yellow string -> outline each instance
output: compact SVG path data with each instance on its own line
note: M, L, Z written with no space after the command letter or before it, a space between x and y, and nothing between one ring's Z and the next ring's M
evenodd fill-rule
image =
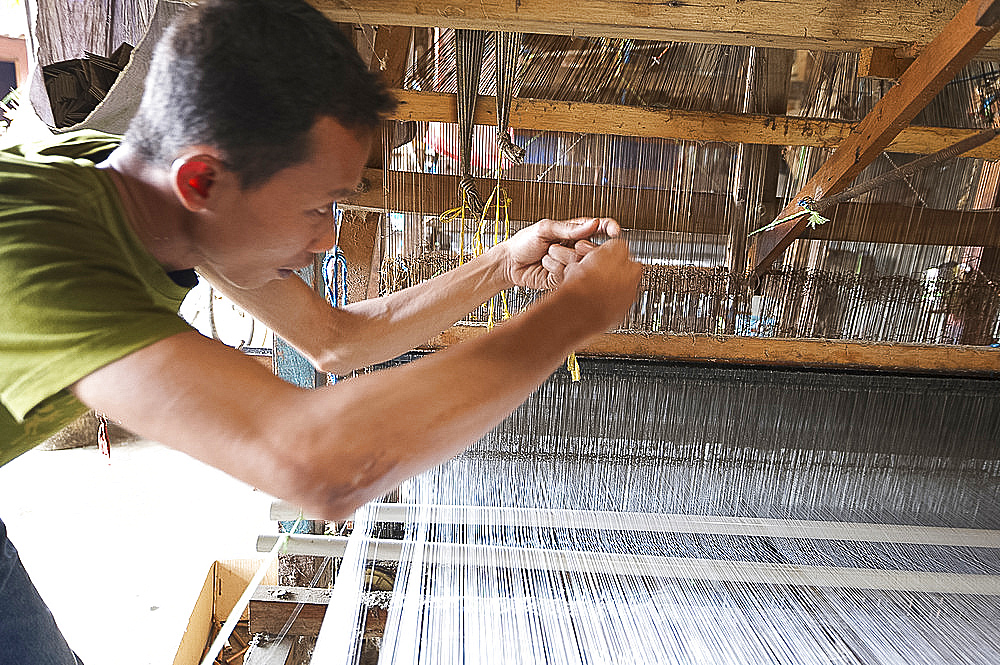
M496 183L483 208L482 216L478 220L477 229L473 237L473 256L479 256L486 251L486 239L491 233L494 246L510 238L510 224L509 209L512 201L500 184L500 169L496 174ZM464 262L465 252L465 222L472 219L466 192L462 189L462 202L460 206L448 210L438 215L442 224L456 221L460 222L459 245L459 266ZM566 366L574 382L581 381L581 372L575 353L571 353L567 359ZM506 292L502 290L499 294L501 320L507 320L511 316ZM492 329L495 325L495 307L496 297L489 299L487 306L487 330Z
M581 373L578 361L577 360L575 352L571 352L567 359L566 365L573 382L579 382L581 379Z
M468 204L468 196L466 190L462 189L461 192L462 202L460 206L447 210L439 215L439 221L443 224L459 221L459 251L458 264L463 265L465 256L465 229L466 221L472 221L471 210Z
M500 185L499 175L499 169L497 175L497 181L484 206L483 213L474 238L474 249L476 257L485 251L489 236L492 235L492 241L494 245L509 239L510 235L509 210L510 199L506 192ZM496 298L491 298L487 306L487 328L492 329L496 321ZM499 294L501 320L510 319L510 314L506 291Z

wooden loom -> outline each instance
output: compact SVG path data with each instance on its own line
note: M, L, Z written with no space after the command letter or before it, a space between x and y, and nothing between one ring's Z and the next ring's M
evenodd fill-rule
M515 98L510 113L512 127L764 145L838 146L859 123L785 116L783 107L787 102L777 93L769 115L695 112ZM695 335L679 340L668 335L616 335L599 341L595 353L644 357L720 359L756 363L815 363L819 365L923 370L948 369L990 373L997 369L997 360L985 350L951 344L947 349L834 343L805 338L773 342L766 353L750 339L730 340L728 335ZM825 188L828 194L846 186L864 163L889 146L897 152L932 153L972 134L976 130L906 126L924 103L951 78L934 72L955 72L989 40L992 28L959 35L955 27L937 42L942 52L959 43L958 54L926 51L909 78L892 90L918 100L901 109L892 98L884 106L898 110L878 135L861 138L864 126L849 141L867 143L869 156L838 167L836 157L828 162L843 182ZM992 199L982 211L928 211L913 207L846 205L832 224L807 231L808 237L889 243L948 244L994 247L998 242ZM586 31L572 23L549 23L549 31L576 31L593 35L640 35L671 39L679 36L666 25L706 25L698 41L722 43L754 43L767 47L816 48L817 40L826 39L824 49L885 49L930 41L932 28L918 36L879 33L860 16L855 34L838 25L839 40L824 35L816 17L808 22L818 36L799 39L773 36L769 30L730 32L710 27L711 9L686 4L671 9L678 19L663 17L664 26L657 30L644 12L639 19L616 15ZM537 24L529 17L546 14L548 7L530 10L519 4L516 13L505 15L503 6L476 20L477 8L456 12L423 7L407 21L398 16L404 11L384 2L341 10L316 2L331 18L376 24L522 29L529 30ZM408 209L430 214L443 212L454 204L452 178L423 174L411 174L373 169L366 175L366 192L346 205L364 211L383 211L391 186L409 191ZM653 194L643 189L612 195L598 186L556 198L563 204L554 210L549 201L526 198L528 209L516 211L522 220L575 215L583 202L599 202L602 214L616 216L639 231L652 221L643 214L644 206L654 213ZM374 216L366 215L367 232L346 239L343 247L355 269L353 299L379 292L373 267L381 264ZM427 122L455 122L456 115L454 96L403 90L397 119ZM780 238L785 245L804 229L789 234L785 224L753 238L744 266L760 275L776 258L758 250ZM375 32L374 50L403 61L383 44L406 45L410 39L407 29L394 28ZM691 231L727 236L726 220L694 218L688 222ZM476 106L477 122L495 123L495 102L484 96ZM432 343L438 347L479 331L455 328ZM995 140L967 155L983 159L995 158L1000 150ZM776 58L767 75L787 78L788 59ZM779 24L793 24L801 18L782 5ZM525 182L504 182L516 200ZM886 224L864 224L864 217L877 214ZM421 18L429 13L454 18L429 21ZM615 10L594 8L595 18ZM721 23L736 18L729 14L715 18ZM881 9L895 18L894 4ZM927 25L942 29L942 23L928 20ZM967 237L956 239L956 226ZM738 16L752 26L755 18ZM772 220L782 216L772 207ZM700 20L688 22L696 12ZM804 227L803 218L792 221Z
M568 16L563 6L543 3L439 5L433 2L404 6L388 0L344 7L319 1L313 3L335 20L385 26L496 29L658 40L749 45L777 49L861 50L872 68L889 53L888 66L899 67L901 56L916 57L881 103L862 122L785 116L786 98L768 99L768 113L719 113L517 98L510 109L511 127L774 146L838 147L819 172L786 203L773 197L765 202L771 219L782 219L797 211L801 197L823 198L849 185L865 165L889 147L895 152L932 153L972 134L977 130L908 125L920 110L972 57L994 58L996 25L976 26L981 14L990 15L992 3L944 3L957 18L947 24L933 8L915 8L903 3L872 3L861 8L833 3L799 3L766 10L737 3L714 9L697 3L669 3L655 12L634 3L576 3ZM767 367L863 370L972 377L985 392L985 426L996 428L996 400L988 397L1000 370L1000 352L986 344L920 344L807 337L771 338L751 335L625 331L606 334L580 354L650 361L690 361L747 366L748 376ZM850 219L873 214L871 207L856 203L829 224L809 231L803 216L783 222L751 239L741 255L747 273L766 279L770 266L797 237L894 243L964 245L984 248L980 265L998 262L999 226L993 217L997 191L991 163L985 162L979 188L982 212L929 210L897 205L874 207L883 225L850 224ZM378 294L387 226L379 222L393 187L413 179L407 190L420 194L396 209L439 213L454 205L454 176L391 172L379 157L366 175L366 190L345 206L356 211L353 236L341 241L352 270L352 299ZM618 514L612 519L593 510L531 516L528 508L529 517L507 517L532 522L556 519L605 529L625 518L623 529L689 532L696 517L682 513L654 518ZM403 90L396 121L456 122L455 95ZM782 520L780 524L761 522L742 535L775 534L767 529L854 529L854 536L829 536L851 540L867 528L890 542L929 542L944 536L933 529L922 535L885 535L896 526ZM406 58L406 51L388 46L410 44L409 27L380 27L373 39L364 39L389 72ZM601 212L632 221L634 230L641 230L644 191L631 192L631 200L613 199L595 185L585 199L620 205L624 214ZM949 534L958 538L941 545L996 548L996 525L982 530L970 527ZM347 540L293 537L302 553L340 557L349 547ZM484 326L466 324L440 334L428 347L437 349L482 333ZM482 508L468 507L426 517L434 523L482 521ZM573 214L572 207L554 213L541 201L536 207L516 211L522 220ZM945 578L914 582L915 576L905 575L871 584L898 590L908 584L937 584ZM496 123L496 107L488 96L478 99L476 121ZM992 141L966 156L989 161L1000 157L1000 143ZM951 583L976 585L979 593L991 594L992 576L973 579L948 578ZM731 238L729 243L739 245L722 219L706 221L708 233ZM768 75L787 79L789 60L776 57ZM399 507L372 508L387 513L375 521L403 523ZM619 562L625 567L650 566L647 576L665 561L630 559ZM774 148L765 182L776 181L781 148ZM815 585L825 571L804 571L806 585ZM485 553L445 554L443 558L483 558ZM996 460L995 452L980 450L969 458ZM774 578L787 581L790 570L777 569ZM952 593L955 587L933 587L934 592ZM711 534L719 534L718 516L714 516ZM512 191L526 184L513 181L505 183ZM386 542L373 558L386 557ZM607 559L598 558L593 565L607 565ZM737 529L747 529L745 515ZM420 511L410 507L409 520ZM401 65L394 75L402 82ZM581 200L568 195L558 201Z

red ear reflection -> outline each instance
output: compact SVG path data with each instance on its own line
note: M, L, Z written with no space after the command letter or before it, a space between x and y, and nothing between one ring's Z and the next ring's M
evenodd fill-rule
M209 182L204 177L192 177L188 179L187 183L189 187L197 192L203 197L208 197Z
M196 198L207 199L210 195L216 174L212 165L207 161L195 158L180 164L176 178L177 185L182 190L187 190L183 194L186 199Z

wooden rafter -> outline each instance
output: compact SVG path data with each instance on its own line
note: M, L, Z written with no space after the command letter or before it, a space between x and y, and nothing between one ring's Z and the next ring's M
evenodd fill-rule
M543 184L543 196L538 196L539 184L531 182L504 180L500 183L514 202L518 219L527 222L545 217L560 218L589 214L616 217L627 229L694 233L728 236L730 224L724 217L728 197L722 194L690 193L682 197L690 215L666 224L663 211L673 208L672 193L660 190L584 185ZM1000 211L948 211L888 204L860 204L844 203L825 213L835 221L809 231L805 238L849 241L1000 247ZM407 194L405 201L395 202L396 211L435 216L455 205L454 176L390 171L390 188ZM376 211L383 210L387 195L383 185L386 172L369 168L365 173L363 191L340 204L343 208ZM872 224L871 219L879 219L879 225Z
M652 109L614 105L517 98L512 103L510 122L513 128L687 140L834 148L846 140L859 123L780 115L701 112L666 109ZM457 122L455 94L395 90L401 104L393 115L393 119L432 122ZM979 130L913 126L902 130L888 145L890 151L917 154L931 154L974 134ZM477 101L474 121L478 124L496 126L495 97L481 96ZM969 152L965 156L983 159L1000 159L1000 137L983 146Z
M855 50L872 46L902 48L915 44L926 44L945 27L948 17L954 15L961 3L954 0L926 0L918 3L907 0L800 0L796 2L751 2L703 0L652 3L641 0L581 0L570 3L559 0L492 0L488 2L443 0L309 0L315 6L334 21L350 23L499 30L549 34L745 45L790 49Z
M683 335L607 333L594 338L578 351L579 355L740 364L759 366L786 366L837 369L980 375L995 378L1000 377L1000 350L984 347L875 343L840 340L789 339L704 335ZM439 349L483 334L487 328L479 326L454 326L429 341L424 348Z
M798 202L806 197L817 200L840 191L847 187L865 167L881 154L920 111L1000 29L1000 23L987 27L975 25L980 12L981 0L969 0L935 40L925 49L900 77L898 84L891 88L820 169L806 184L778 216L781 220L803 209ZM800 215L755 236L750 247L750 270L755 274L762 274L807 228L809 215Z

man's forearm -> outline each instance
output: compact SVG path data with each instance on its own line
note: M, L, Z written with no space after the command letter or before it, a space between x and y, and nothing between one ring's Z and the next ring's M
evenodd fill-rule
M210 274L203 275L224 294L267 326L310 359L319 369L333 373L343 373L395 357L419 345L460 319L499 291L511 286L500 268L499 249L491 249L485 254L449 272L403 290L380 297L351 304L341 309L333 308L299 279L292 278L271 283L255 290L242 290L219 282Z
M304 396L309 405L297 408L296 421L303 427L293 437L300 442L312 441L309 451L303 451L304 468L321 469L339 465L353 473L311 476L307 501L326 514L341 515L387 491L414 474L450 458L497 425L549 376L571 350L601 329L563 294L554 294L521 315L496 327L491 333L391 370L363 375ZM351 432L332 446L323 434ZM385 417L371 417L376 411Z
M331 518L342 517L362 503L395 486L404 479L455 454L505 418L578 345L619 322L633 300L642 267L630 260L624 243L611 241L589 254L569 272L561 288L487 334L404 366L360 376L316 390L304 390L286 383L247 357L193 332L179 333L129 354L81 378L70 390L86 405L112 417L143 436L166 443L254 485ZM453 285L465 283L462 271Z
M342 371L364 366L395 357L421 344L464 317L485 301L511 285L500 270L499 250L490 250L485 254L448 272L400 291L347 305L343 324L352 328L342 330L341 341L334 342L329 348L333 353L320 360L320 365ZM348 340L360 342L351 344Z

